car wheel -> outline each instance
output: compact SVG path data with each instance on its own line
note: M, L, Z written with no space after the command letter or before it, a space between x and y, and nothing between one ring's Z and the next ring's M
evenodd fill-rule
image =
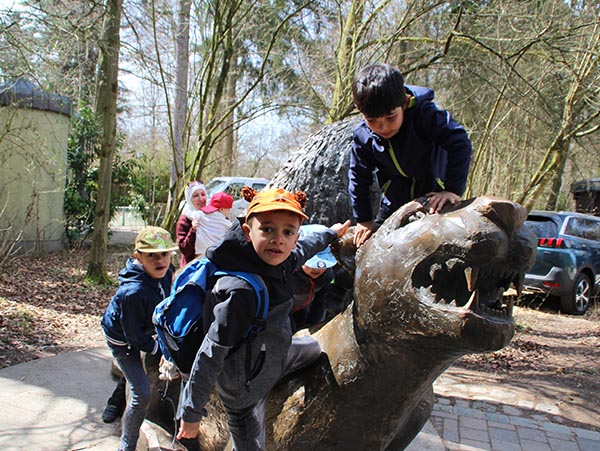
M592 295L592 287L590 278L584 274L579 274L572 288L572 293L561 296L561 308L566 313L578 315L583 315L588 309Z

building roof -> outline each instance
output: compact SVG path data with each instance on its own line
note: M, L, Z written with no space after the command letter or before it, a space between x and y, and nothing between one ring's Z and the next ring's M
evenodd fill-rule
M576 181L571 184L570 191L572 193L587 192L600 191L600 178L592 178Z
M59 113L71 117L72 102L68 97L53 93L46 92L40 89L32 82L24 78L18 78L17 80L5 83L0 85L0 106L5 106L14 105L21 108L28 108Z

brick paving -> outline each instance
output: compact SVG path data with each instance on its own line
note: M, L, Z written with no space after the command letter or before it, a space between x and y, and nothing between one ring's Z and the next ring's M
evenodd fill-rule
M518 407L500 402L486 401L451 396L437 392L437 398L431 417L431 421L446 451L600 451L600 432L582 427L569 426L565 425L558 409L552 405L524 400Z

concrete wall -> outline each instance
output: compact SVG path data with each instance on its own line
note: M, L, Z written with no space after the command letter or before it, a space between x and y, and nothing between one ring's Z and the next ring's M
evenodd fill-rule
M10 106L0 106L0 240L12 235L14 240L22 230L21 244L22 250L49 251L63 248L64 224L63 204L67 164L67 142L70 120L66 115L50 111Z

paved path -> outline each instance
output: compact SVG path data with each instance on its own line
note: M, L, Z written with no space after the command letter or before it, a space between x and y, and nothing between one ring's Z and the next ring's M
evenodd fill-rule
M104 425L100 417L106 401L115 385L109 374L111 357L105 346L93 349L39 359L0 370L0 451L114 451L118 448L119 423ZM477 451L600 451L600 432L561 424L560 409L550 402L538 403L526 393L514 393L495 388L468 385L458 378L445 374L436 383L434 388L438 398L430 420L407 451ZM161 451L154 437L149 437L150 451Z
M431 417L434 426L442 441L446 451L570 451L600 451L600 433L589 427L570 427L562 414L561 401L549 399L540 399L539 395L522 389L492 385L486 386L476 386L468 384L468 380L453 376L447 372L436 381L434 388L437 398ZM590 418L590 424L600 428L600 421Z
M118 447L119 424L106 424L102 422L101 415L107 399L115 385L109 373L111 359L108 351L106 347L79 352L67 353L52 357L47 357L16 365L0 370L0 451L73 451L77 450L116 451Z

